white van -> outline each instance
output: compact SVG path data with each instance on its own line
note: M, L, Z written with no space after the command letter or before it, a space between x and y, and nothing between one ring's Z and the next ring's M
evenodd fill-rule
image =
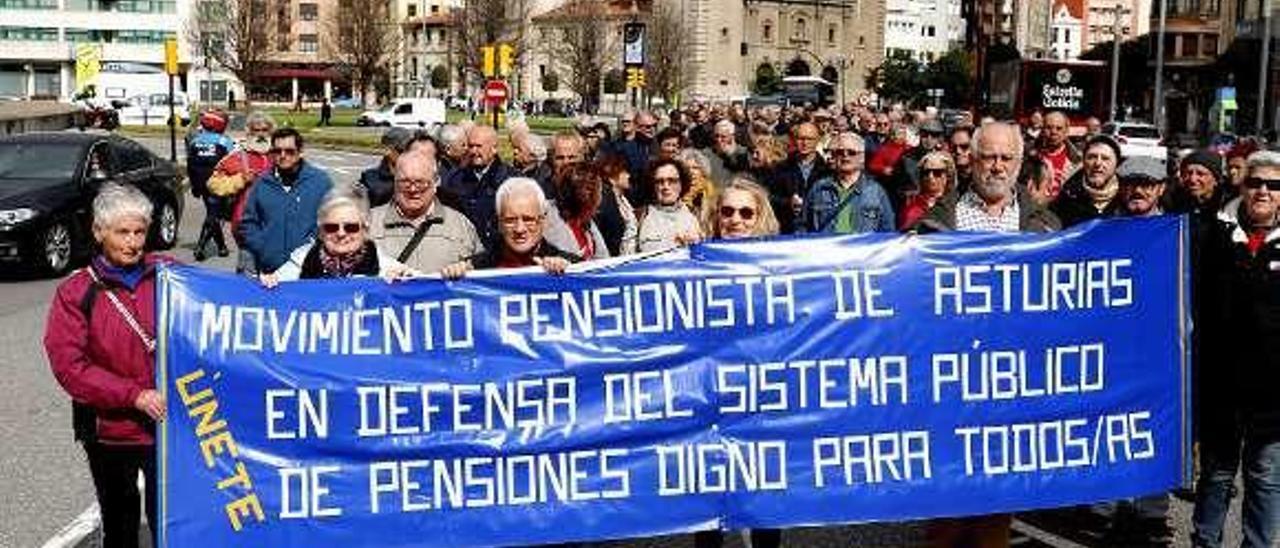
M357 120L357 125L366 126L396 126L401 127L434 129L445 124L446 118L446 106L443 100L436 98L408 98L394 100L381 110L373 110L362 113Z
M111 102L117 111L121 125L165 125L169 115L168 93L152 93L130 97L126 100ZM188 125L191 120L190 105L186 94L182 92L174 92L174 112L183 126Z

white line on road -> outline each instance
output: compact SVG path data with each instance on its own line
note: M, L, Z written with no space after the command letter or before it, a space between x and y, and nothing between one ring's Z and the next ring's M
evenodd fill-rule
M100 526L101 518L98 504L95 502L43 544L41 548L71 548L77 546L86 538L97 530Z

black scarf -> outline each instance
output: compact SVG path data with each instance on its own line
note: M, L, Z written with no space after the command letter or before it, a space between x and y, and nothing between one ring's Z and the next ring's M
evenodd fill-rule
M377 249L374 243L368 240L350 262L329 256L321 242L315 243L306 255L301 267L300 279L318 279L345 278L355 276L377 276L380 271Z

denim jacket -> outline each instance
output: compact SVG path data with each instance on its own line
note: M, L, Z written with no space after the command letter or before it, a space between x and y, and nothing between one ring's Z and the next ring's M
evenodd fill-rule
M851 191L853 194L844 208L838 215L849 215L851 211L855 215L854 224L856 232L891 232L896 230L895 215L887 194L883 188L871 177L863 173ZM805 200L802 221L800 230L806 232L835 232L834 210L841 205L840 187L834 175L823 178L814 183Z

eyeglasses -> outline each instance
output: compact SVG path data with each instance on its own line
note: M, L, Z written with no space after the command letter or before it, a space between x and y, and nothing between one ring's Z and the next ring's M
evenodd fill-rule
M652 129L656 128L657 124L639 124L638 127L642 129Z
M362 224L358 223L322 223L321 228L325 234L336 234L340 231L346 234L358 234L363 228Z
M425 179L404 179L398 178L394 181L396 186L401 186L407 189L424 189L433 187L438 183L438 179L427 180Z
M829 154L833 157L854 157L863 154L864 150L833 148L829 150Z
M296 156L300 154L300 150L297 148L274 148L274 147L269 150L269 153L284 156Z
M721 206L719 213L721 217L727 219L732 218L736 213L742 220L749 221L755 218L756 212L755 208L747 207L736 208L731 206Z
M926 168L921 170L924 175L929 176L944 176L947 174L947 170L944 168Z
M1280 192L1280 179L1264 179L1256 177L1251 177L1244 180L1243 184L1246 188L1253 189L1259 189L1265 186L1268 191L1276 192Z

